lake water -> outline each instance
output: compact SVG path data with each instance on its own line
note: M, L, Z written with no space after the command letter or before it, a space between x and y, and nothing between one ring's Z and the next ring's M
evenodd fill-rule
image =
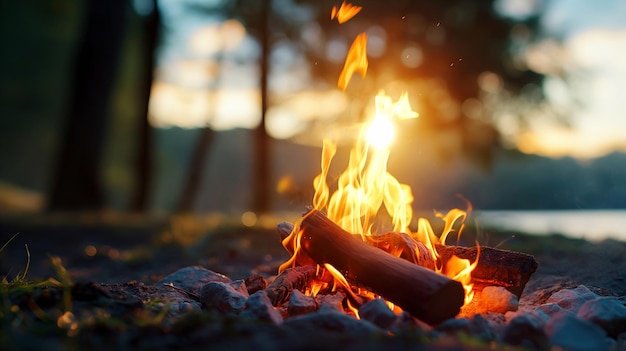
M544 211L474 211L473 216L479 226L505 230L515 230L531 234L549 234L558 233L575 238L583 238L590 241L600 241L610 238L626 242L626 210L546 210Z

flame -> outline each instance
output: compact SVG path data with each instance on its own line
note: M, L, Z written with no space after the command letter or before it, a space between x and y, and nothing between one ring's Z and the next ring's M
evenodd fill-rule
M451 233L456 232L460 235L464 227L467 211L455 208L444 214L436 213L444 222L443 230L439 236L435 234L429 221L419 217L416 233L409 228L412 221L413 212L412 208L413 196L410 186L400 183L387 169L387 162L394 130L393 121L395 117L416 116L404 95L395 102L388 96L381 92L376 98L376 116L363 127L355 146L351 151L347 168L338 178L336 190L330 196L330 188L327 182L328 171L336 150L336 143L325 139L322 150L321 173L314 179L314 208L326 212L328 217L346 231L361 235L363 240L368 236L376 235L375 230L391 230L395 232L406 233L416 241L423 244L430 254L425 257L432 259L432 265L436 271L462 283L466 292L466 304L472 299L471 271L476 267L478 258L471 265L469 260L452 257L443 268L437 266L438 253L436 249L437 244L445 245L446 240ZM397 257L403 252L393 252ZM346 283L339 283L345 287Z
M359 72L364 78L366 74L368 66L368 62L366 53L367 39L367 34L361 32L353 42L348 52L344 66L338 80L338 87L345 91L350 81L352 76L355 72Z
M477 245L478 251L477 256L474 262L470 264L469 260L456 257L458 256L453 256L447 261L444 273L449 277L463 284L465 292L465 299L464 304L466 305L471 302L474 296L473 285L471 281L471 272L476 268L480 254L480 247Z
M333 6L331 12L331 20L337 18L338 24L342 24L348 21L352 18L362 10L362 6L357 6L347 3L344 0L338 9L337 6Z
M374 117L362 126L354 146L350 152L348 166L338 178L335 191L331 193L327 180L329 168L338 148L333 141L326 139L323 143L321 162L321 173L314 178L313 208L327 213L327 217L349 233L360 234L364 241L372 243L376 234L390 230L407 235L416 242L409 244L416 257L415 262L425 262L427 266L463 284L466 294L465 303L470 302L473 296L471 278L471 273L478 263L478 256L474 262L454 256L442 268L438 264L437 244L444 245L448 236L455 231L460 235L464 227L467 211L452 209L447 214L436 213L437 217L444 221L444 228L438 237L427 219L419 218L417 222L417 231L413 232L409 228L413 218L412 202L414 198L410 187L399 182L387 169L390 147L395 136L394 120L419 117L409 104L408 96L404 92L396 102L381 91L375 98L376 111ZM365 78L368 64L366 53L367 34L361 32L354 41L349 51L338 82L339 87L345 90L353 74L358 71ZM300 241L303 234L297 222L290 235L283 240L283 246L293 252L293 256L279 268L279 272L297 264L316 264L301 251ZM337 18L341 24L360 12L361 8L344 2L339 9L332 7L331 19ZM333 289L340 285L354 300L354 293L343 275L329 264L325 262L323 271L328 273L334 278ZM322 279L314 283L309 293L313 295L330 285ZM372 292L356 288L359 295L369 298L376 298ZM389 252L399 257L403 254L403 248ZM402 311L388 301L389 307L396 312ZM350 309L358 316L355 308L348 304ZM426 252L422 251L416 243L420 243ZM322 273L318 264L318 278ZM468 202L468 212L472 208Z
M393 230L399 232L409 232L409 225L412 218L412 205L413 198L410 187L401 183L387 171L387 162L389 155L389 146L395 132L391 119L400 112L416 115L410 108L406 99L399 99L396 103L382 92L376 98L376 114L372 122L362 129L356 145L351 152L348 167L338 179L338 189L329 197L329 189L326 179L331 162L337 147L331 140L325 140L322 152L322 171L315 179L314 209L327 210L327 216L341 227L350 232L371 235L374 223L379 211L383 205L391 219Z

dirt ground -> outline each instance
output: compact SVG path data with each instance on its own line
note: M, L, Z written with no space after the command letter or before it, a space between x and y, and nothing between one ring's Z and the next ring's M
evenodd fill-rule
M45 279L54 275L50 260L50 256L58 256L75 281L94 281L104 283L122 283L130 281L152 283L179 268L191 265L200 265L235 279L242 279L253 273L269 276L276 274L277 267L289 257L281 245L274 225L281 221L280 217L271 218L256 227L246 227L227 217L205 218L186 216L155 218L124 216L92 216L68 217L0 217L0 243L6 243L13 235L18 234L0 254L0 276L12 277L24 271L30 256L27 277L32 280ZM464 240L460 243L469 245L476 240L482 245L533 254L539 263L539 267L526 288L525 294L557 282L570 285L582 284L608 290L620 296L626 296L626 243L612 240L596 243L557 235L537 236L483 229L478 234L468 227L463 234Z
M368 335L364 337L348 333L312 334L293 333L264 324L247 322L209 313L192 314L172 324L164 324L161 315L156 314L145 303L158 288L153 283L182 267L198 265L226 275L233 279L243 279L254 273L267 277L277 274L277 267L289 257L281 245L275 226L282 218L268 218L255 227L246 227L236 220L225 218L201 218L189 216L150 218L110 215L86 216L22 217L0 218L0 243L9 243L0 254L0 278L5 277L10 282L26 272L26 280L34 283L51 278L62 281L59 264L66 269L73 286L70 293L63 287L31 284L28 288L13 288L1 285L0 316L0 345L13 346L17 350L111 349L109 348L158 350L175 349L221 349L254 348L258 350L295 349L320 349L328 345L329 340L345 349L450 349L447 340L429 341L415 331L390 338ZM520 308L542 304L555 291L584 284L599 295L626 297L626 243L615 241L592 243L559 235L535 236L482 229L478 234L469 227L463 235L460 245L468 245L476 240L482 245L532 254L540 265L526 286L520 302ZM450 341L453 349L473 350L487 347L472 341L456 338ZM75 314L67 314L65 296L71 296ZM67 330L67 334L59 335L59 329ZM72 330L81 330L75 336Z

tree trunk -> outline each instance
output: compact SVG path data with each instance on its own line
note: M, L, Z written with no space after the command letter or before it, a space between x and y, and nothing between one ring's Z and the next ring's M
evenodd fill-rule
M158 44L160 21L160 17L157 0L152 0L153 7L153 11L144 19L145 37L144 55L145 59L143 80L139 90L141 105L138 133L138 141L135 172L135 190L131 203L131 210L135 212L145 212L149 201L150 177L152 165L152 152L153 132L149 122L149 104L151 89L154 77L155 61L156 49Z
M254 186L254 191L253 210L258 214L263 214L269 212L269 198L270 166L269 143L269 137L266 130L266 115L268 107L268 86L270 39L269 18L271 15L271 0L263 0L260 16L261 20L260 29L261 50L260 65L261 116L260 125L255 129L254 138L254 159L255 169L253 182Z
M110 0L106 1L90 0L86 7L84 34L77 52L71 97L69 103L69 112L53 176L47 207L47 211L56 211L99 210L106 204L100 179L102 156L109 107L117 71L122 43L124 37L126 0Z
M187 178L183 186L183 190L177 206L177 211L183 213L191 212L193 208L200 185L202 179L204 174L205 163L215 136L214 130L209 126L205 126L201 131L195 147L188 167Z

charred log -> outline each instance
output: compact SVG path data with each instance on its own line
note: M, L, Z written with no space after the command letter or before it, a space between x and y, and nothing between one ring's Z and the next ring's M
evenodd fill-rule
M488 247L468 247L435 245L440 256L439 258L441 262L447 262L453 255L463 259L467 259L474 262L478 256L478 263L476 267L472 272L472 280L475 289L480 290L486 286L500 286L505 288L520 298L524 288L530 277L537 270L538 264L533 256L527 254Z
M311 283L315 277L316 273L316 268L312 266L299 266L301 267L288 268L276 277L273 282L269 284L265 290L273 305L278 306L289 300L292 290L297 289L304 292Z
M345 231L317 210L312 210L303 217L297 234L301 247L301 252L319 264L329 263L345 276L348 280L365 287L397 305L414 316L430 324L435 324L457 315L464 302L464 290L461 284L447 277L376 248Z
M436 263L440 267L445 266L453 255L474 262L478 256L479 258L476 268L472 271L472 281L475 290L481 290L487 286L502 286L520 298L524 288L530 277L537 270L538 264L532 255L506 250L483 246L479 247L470 247L435 245L439 256ZM366 243L413 263L434 270L434 259L423 243L417 241L405 233L389 232L387 233L365 237ZM280 223L277 228L282 240L288 236L294 226L289 223Z

